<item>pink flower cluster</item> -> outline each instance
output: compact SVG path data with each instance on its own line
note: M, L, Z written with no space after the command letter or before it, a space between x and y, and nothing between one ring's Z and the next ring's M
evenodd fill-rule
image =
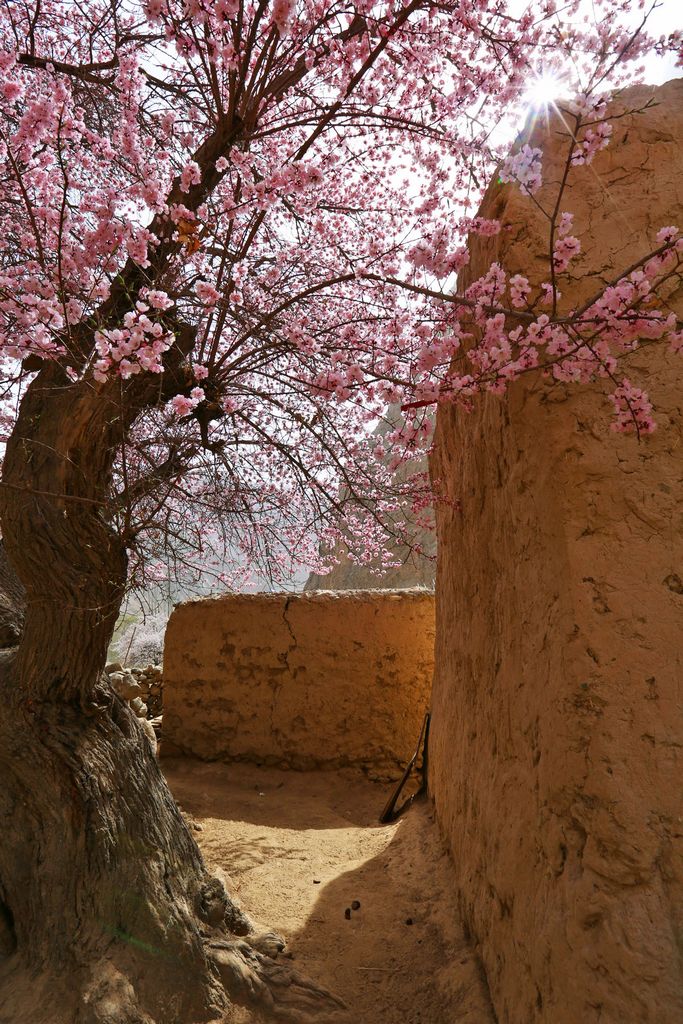
M429 346L419 351L414 369L428 375L411 389L417 401L407 403L404 408L430 403L429 380L439 375L438 400L456 400L467 405L471 396L483 390L501 394L512 380L533 369L543 369L558 381L585 382L598 378L612 378L617 369L619 356L637 347L641 340L669 341L674 351L683 350L683 331L679 331L675 313L658 310L651 300L661 280L678 271L683 261L683 240L675 226L660 229L657 235L658 250L624 278L604 288L597 298L575 316L541 314L511 326L512 312L497 309L509 289L511 308L534 310L530 280L519 273L511 277L495 262L484 276L472 284L464 295L474 306L461 306L452 327L454 338L453 352L459 349L473 372L465 373L459 361L458 370L448 369L445 360L437 359L438 346ZM623 432L650 433L655 428L648 396L626 381L615 391L613 402L617 417L615 429ZM564 213L559 217L555 250L555 270L564 270L570 258L580 251L580 241L568 233L572 227L572 214ZM536 301L552 299L553 287L545 282ZM463 317L470 319L474 329L469 336L462 333Z
M624 378L613 394L609 396L615 411L615 420L612 425L613 430L620 433L628 433L647 434L651 433L657 428L652 413L652 405L645 391L634 386L628 379Z
M223 157L216 162L216 168L222 173L231 166L234 173L240 175L240 210L226 209L226 214L232 218L239 212L246 212L250 205L262 211L271 210L283 197L291 197L294 201L295 208L302 212L317 202L315 195L306 195L325 182L325 172L319 165L311 161L295 160L290 163L270 168L266 174L264 168L252 162L247 154L233 154L230 165Z
M442 226L430 236L422 239L407 251L406 258L416 269L424 270L438 277L447 277L451 274L459 272L469 261L469 253L466 247L462 245L453 247L450 238L447 228Z
M198 165L194 160L190 160L185 165L182 171L180 182L181 192L188 193L193 184L199 184L201 180L201 171Z
M185 416L192 412L200 402L205 399L205 391L200 387L194 387L191 391L189 396L181 395L176 395L171 399L170 404L175 414L180 417Z
M587 128L582 139L578 141L571 159L573 165L587 165L591 163L597 153L608 146L613 130L612 126L607 122L598 123L594 128Z
M363 384L365 380L365 375L360 365L352 362L351 364L322 372L315 377L311 383L312 390L316 393L323 395L332 396L341 402L349 399L358 386Z
M295 0L274 0L273 9L273 21L279 32L280 36L285 37L288 35L292 18L295 8Z
M600 120L605 116L608 103L611 97L609 93L605 93L599 94L591 92L582 92L573 97L567 104L567 107L570 112L580 117L582 121L593 120Z
M519 150L507 158L499 173L500 181L505 182L516 182L520 187L522 191L532 195L540 188L542 181L542 151L538 148L533 148L525 143Z
M21 358L28 352L34 352L46 357L57 357L65 351L60 336L66 325L64 308L51 285L43 282L38 274L22 275L21 283L16 274L0 274L0 313L4 322L4 329L0 334L0 341L3 353L12 358ZM66 311L73 310L74 323L80 318L80 305L74 300Z
M555 271L559 273L565 271L569 265L571 259L581 252L581 244L579 239L571 234L557 239L553 252L553 264Z
M468 299L477 301L477 318L481 321L486 315L486 308L497 304L504 296L507 284L507 276L501 265L494 261L485 275L473 282L465 291L465 295Z
M461 343L461 333L456 323L448 334L440 335L434 335L430 342L418 351L416 362L417 368L423 372L433 371L436 367L448 367L453 357L460 347ZM424 400L425 396L421 393L420 400Z
M97 381L105 382L112 371L126 379L144 370L155 373L163 373L163 356L173 343L174 337L161 323L148 317L151 305L160 310L166 308L171 302L165 292L157 290L146 293L149 304L141 301L136 302L135 310L124 315L122 327L97 331L95 335L96 348L99 358L94 362L93 376Z
M491 237L500 233L501 227L500 221L496 219L490 219L478 217L472 218L462 218L458 225L459 230L463 232L471 232L486 237Z
M202 304L207 307L215 306L220 297L220 292L210 282L200 281L195 285L195 291Z
M522 275L518 274L510 277L509 281L511 304L516 308L521 308L527 305L531 291L531 286L527 278Z

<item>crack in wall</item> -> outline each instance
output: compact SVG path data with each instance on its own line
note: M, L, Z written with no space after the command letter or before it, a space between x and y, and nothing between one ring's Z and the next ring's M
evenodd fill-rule
M175 681L168 694L168 741L203 755L230 760L245 759L307 770L318 765L354 765L385 779L394 779L412 754L428 700L433 669L434 599L432 592L414 591L379 593L235 595L190 605L174 618L175 636L168 641L169 671Z
M283 608L283 621L290 635L292 642L282 656L285 663L289 671L291 672L291 667L289 663L289 655L297 648L297 640L288 617L289 607L293 597L289 596L285 600Z
M289 607L292 599L292 595L285 597L282 613L282 619L291 638L291 642L285 650L278 654L278 658L283 662L289 675L292 676L292 667L289 661L289 656L298 646L296 638L290 622L288 616ZM276 706L279 695L283 687L283 682L272 682L272 697L270 709L270 727L271 735L276 738L280 749L280 753L284 755L285 751L280 739L280 731L276 728L275 721Z

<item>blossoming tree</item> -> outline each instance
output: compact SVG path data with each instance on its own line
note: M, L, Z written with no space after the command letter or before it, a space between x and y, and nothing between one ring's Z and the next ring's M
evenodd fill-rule
M397 506L392 466L429 437L429 411L436 401L472 402L481 390L499 392L527 372L576 382L605 378L620 429L642 435L655 427L648 397L619 373L619 358L644 340L681 348L680 326L659 299L680 269L681 240L673 225L643 243L643 257L579 310L563 308L561 280L582 246L563 201L567 178L610 141L605 93L650 51L677 48L679 37L652 41L627 0L604 2L595 21L584 22L574 1L556 15L553 0L534 2L516 16L497 0L147 0L39 0L2 6L0 14L0 347L5 445L0 507L3 542L27 596L22 641L4 655L0 723L0 984L9 1019L166 1022L210 1019L238 998L296 1020L336 1007L335 999L273 964L276 939L236 939L251 928L216 878L211 878L133 717L101 680L106 652L128 578L177 538L176 558L235 523L226 538L250 553L264 547L280 557L293 546L312 560L319 537L333 538L340 490L353 496L362 557L373 557ZM564 106L568 159L548 221L547 279L536 283L496 265L461 293L455 279L467 261L467 232L496 233L501 225L471 216L491 170L533 197L540 183L541 153L526 141L501 163L502 123L539 67L572 69L578 98ZM369 430L389 402L402 404L407 421L379 443Z

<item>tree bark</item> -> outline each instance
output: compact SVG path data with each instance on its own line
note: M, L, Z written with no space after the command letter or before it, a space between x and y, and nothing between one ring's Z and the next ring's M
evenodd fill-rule
M322 1020L339 1010L340 1002L277 965L271 956L283 946L274 936L236 940L251 927L218 880L208 875L198 848L167 787L150 746L133 713L109 688L102 671L126 582L126 551L105 518L115 452L143 407L165 397L149 374L128 383L71 383L63 368L53 362L42 369L27 391L6 454L0 498L2 533L7 555L26 595L25 622L18 647L0 653L0 1023L5 1024L192 1024L221 1015L233 1000L259 1006L271 1019Z
M9 562L1 538L0 540L0 650L18 645L23 629L26 601L25 590Z

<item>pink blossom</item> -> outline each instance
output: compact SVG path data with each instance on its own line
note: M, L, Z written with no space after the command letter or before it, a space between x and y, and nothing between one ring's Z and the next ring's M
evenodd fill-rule
M530 284L527 278L522 275L517 274L510 278L509 283L511 300L513 307L520 308L527 304L531 290Z
M188 193L193 184L199 184L201 181L201 171L198 165L195 161L191 160L184 167L181 175L180 186L182 192Z
M153 307L158 309L165 310L169 308L173 305L173 301L164 290L150 290L146 292L146 298Z
M485 237L491 237L497 235L501 229L501 224L499 220L482 218L483 217L476 217L469 220L468 225L470 231Z
M605 114L607 109L607 105L611 97L609 93L597 94L583 92L579 94L572 100L568 103L568 108L571 112L579 115L585 120L602 118Z
M579 239L572 235L568 235L562 238L559 238L556 242L553 254L553 262L556 272L562 272L567 269L570 262L581 250L581 244Z
M533 148L525 143L519 150L511 155L504 163L499 173L500 181L505 182L515 182L519 184L521 189L530 194L536 193L542 184L541 169L542 151L538 148Z
M670 337L671 350L675 353L683 355L683 330L675 332L671 332Z
M583 140L577 143L572 159L572 165L588 164L592 163L594 156L608 145L612 132L612 127L609 123L606 122L597 124L594 128L588 128L585 133Z
M192 411L196 404L188 397L181 395L176 395L171 400L171 405L175 413L179 416L183 416L187 415Z
M295 0L274 0L273 9L273 20L281 36L285 37L288 35L290 23L294 12L295 4Z
M658 245L666 244L674 241L678 237L679 231L676 226L668 226L662 228L657 232L656 241Z
M540 285L541 291L541 303L544 305L549 306L553 304L553 294L558 300L561 296L561 292L557 289L553 290L552 284L548 282L544 282Z
M5 99L9 102L14 102L23 96L23 89L19 82L12 80L6 80L2 85L2 93Z
M207 306L212 306L216 304L220 297L220 293L214 286L207 282L204 281L200 281L196 284L195 289L196 293L202 303Z
M647 394L644 390L634 387L628 379L624 378L610 398L615 410L615 421L612 426L613 430L622 433L630 433L634 432L646 434L651 433L656 429L656 424L652 416L652 407Z
M558 223L557 230L559 236L562 237L568 234L572 228L573 222L573 213L567 212L562 212Z
M239 10L239 0L215 0L214 7L216 13L218 17L227 20L235 17Z
M145 6L148 19L153 23L160 21L164 10L164 0L146 0Z
M141 367L139 363L135 363L131 362L127 359L122 359L119 364L119 374L123 379L127 379L141 371Z

